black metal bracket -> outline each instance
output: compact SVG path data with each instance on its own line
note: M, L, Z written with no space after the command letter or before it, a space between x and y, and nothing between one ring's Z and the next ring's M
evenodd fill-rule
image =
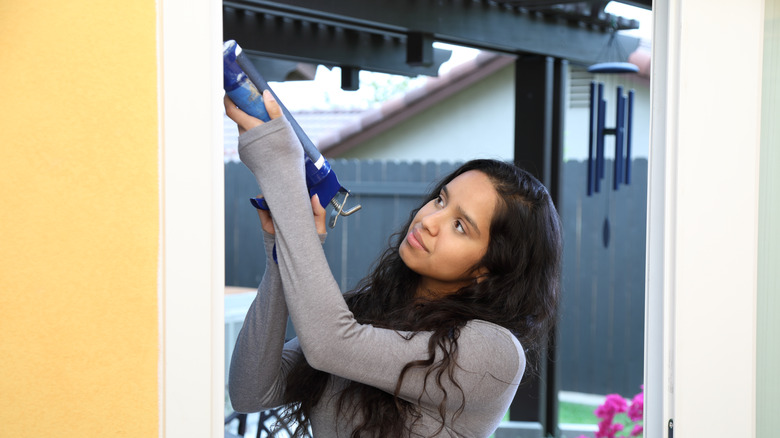
M355 91L359 89L359 75L360 69L346 66L341 66L341 88L346 91Z
M407 42L406 63L411 66L416 67L430 67L434 62L434 50L433 48L434 38L433 34L431 34L420 32L409 32L407 38Z

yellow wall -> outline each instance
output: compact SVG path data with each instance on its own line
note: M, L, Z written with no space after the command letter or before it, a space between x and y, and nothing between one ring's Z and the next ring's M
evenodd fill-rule
M0 437L41 436L61 437L116 436L156 436L158 432L158 325L157 296L158 214L158 164L156 10L155 0L124 1L48 0L8 1L0 1L0 265Z

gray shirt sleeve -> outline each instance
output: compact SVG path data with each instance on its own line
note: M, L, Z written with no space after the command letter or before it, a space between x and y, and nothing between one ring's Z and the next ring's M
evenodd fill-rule
M282 284L278 267L273 261L271 252L274 244L274 236L263 232L266 255L266 268L256 296L249 309L235 346L230 364L229 377L229 393L232 406L237 412L256 412L281 405L285 387L286 375L301 355L296 339L284 345L287 318L288 314L282 291Z
M305 184L302 148L286 120L279 118L246 132L239 137L239 152L241 159L254 174L270 207L275 227L279 271L285 300L297 333L300 347L308 363L314 368L393 393L403 367L409 362L426 358L429 334L422 332L410 338L406 333L359 324L349 310L331 273L316 233L308 194ZM525 366L525 357L518 341L504 328L481 321L472 321L460 332L458 362L454 377L464 392L459 391L450 379L445 378L443 384L447 391L450 406L454 411L465 401L467 411L484 409L494 415L496 410L506 409L514 396ZM425 370L414 369L406 374L399 396L413 402L419 402L422 408L434 411L444 396L431 375L426 382ZM280 347L275 346L278 355Z

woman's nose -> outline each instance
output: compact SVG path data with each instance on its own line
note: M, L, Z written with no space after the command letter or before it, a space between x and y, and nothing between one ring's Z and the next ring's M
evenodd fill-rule
M427 214L422 218L421 223L422 227L432 235L438 234L439 229L442 215L440 210L438 211L434 211Z

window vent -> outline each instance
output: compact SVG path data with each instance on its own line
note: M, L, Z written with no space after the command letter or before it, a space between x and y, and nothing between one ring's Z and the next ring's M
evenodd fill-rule
M583 67L572 66L570 76L570 99L569 108L588 108L590 99L589 95L590 91L590 84L594 79L594 75L590 73Z

